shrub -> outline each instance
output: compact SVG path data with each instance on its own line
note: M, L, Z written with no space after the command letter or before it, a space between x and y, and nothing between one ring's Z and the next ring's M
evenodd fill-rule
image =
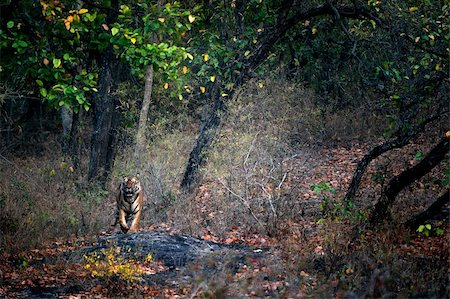
M90 273L92 277L96 277L104 279L108 285L112 286L117 283L133 284L142 281L142 275L145 273L137 261L130 259L128 260L122 257L120 247L113 246L106 249L101 249L99 252L95 251L84 256L86 261L84 268ZM147 258L147 262L152 261L152 257L150 254Z

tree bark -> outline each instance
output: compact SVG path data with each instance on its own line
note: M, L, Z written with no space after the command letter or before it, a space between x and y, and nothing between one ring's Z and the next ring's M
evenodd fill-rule
M116 86L116 82L119 75L119 63L113 54L112 46L109 46L105 51L102 58L99 82L99 89L96 100L94 104L94 116L90 158L87 181L92 181L98 178L102 183L106 182L108 171L111 167L114 154L110 151L113 150L115 138L115 127L117 122L113 122L115 103L115 99L110 96ZM107 24L113 23L117 18L117 12L119 8L119 0L111 0L111 7L113 10L108 11Z
M136 144L134 156L137 164L136 169L137 172L140 172L144 169L140 169L143 155L145 151L146 143L145 133L147 122L149 109L151 101L153 82L154 71L152 65L149 65L146 70L145 81L144 94L142 106L140 113L139 121L136 139Z
M383 154L393 149L400 148L408 144L410 140L416 136L424 130L426 125L431 122L439 118L441 116L438 114L430 117L417 127L410 130L406 133L401 136L374 147L360 160L354 173L346 194L344 199L347 204L354 198L359 188L362 178L365 173L370 162L377 158Z
M449 137L444 137L418 164L405 170L400 174L391 179L388 186L387 186L379 200L376 204L369 220L373 224L379 223L385 219L389 218L390 214L389 210L396 197L403 189L422 177L429 172L444 159L449 150Z
M409 142L413 136L412 135L405 138L396 138L398 139L388 141L382 144L378 145L373 148L360 160L354 173L349 187L347 192L345 196L345 201L348 203L355 197L356 193L359 188L362 178L370 162L377 158L383 154L393 149L402 147L409 143Z
M94 104L94 114L93 131L91 145L91 150L88 174L88 179L89 181L104 175L100 173L100 168L105 165L106 161L107 149L110 137L110 132L113 110L114 109L113 102L109 99L109 95L112 85L111 62L112 57L111 53L111 49L108 49L103 59L100 75L98 96Z
M448 204L450 200L449 195L449 189L447 189L447 190L441 193L441 194L435 202L430 205L426 210L414 216L406 222L406 226L410 228L415 230L420 225L425 223L425 221L429 220L433 217L441 212L443 207L447 204ZM446 213L447 218L448 217L448 213Z
M200 179L199 171L201 166L203 165L206 157L206 153L219 130L219 128L221 121L221 116L226 113L226 106L224 97L222 97L218 91L217 85L215 85L212 92L212 96L215 100L215 103L210 114L205 122L201 126L199 135L197 139L194 147L189 156L189 158L183 178L181 183L181 187L186 190L192 191L196 186Z
M190 153L188 162L186 166L181 185L182 189L192 191L200 180L199 173L199 169L205 162L210 146L218 132L222 118L226 113L226 103L227 99L231 99L236 90L240 88L252 75L259 65L265 61L274 45L293 27L298 23L316 16L333 15L337 13L344 18L367 19L374 19L377 23L381 22L366 10L355 6L348 7L342 6L335 7L328 3L313 9L306 11L295 11L291 13L294 1L290 0L284 0L278 13L278 19L276 25L267 29L258 40L261 41L253 48L249 49L252 54L250 57L243 57L242 65L244 66L238 77L234 79L233 86L233 91L227 93L230 95L226 98L221 96L220 86L211 97L214 101L214 106L207 119L202 125L198 136L194 146ZM234 66L224 66L224 68L228 67L232 68Z

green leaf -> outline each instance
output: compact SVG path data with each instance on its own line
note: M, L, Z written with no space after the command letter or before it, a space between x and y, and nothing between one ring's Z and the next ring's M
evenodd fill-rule
M43 87L40 88L40 93L43 97L47 97L47 90Z
M444 179L442 184L444 187L450 184L450 178L445 178L447 179Z
M7 28L10 29L14 26L14 21L9 21L7 24Z
M54 68L58 68L61 64L61 59L55 58L53 60L53 64Z
M425 227L429 230L431 230L431 224L426 224Z
M36 82L38 85L38 86L43 87L43 82L41 80L37 79Z
M416 231L420 233L423 232L423 231L425 227L424 225L420 225Z
M444 234L444 230L439 228L438 227L435 231L436 235L438 236L442 236Z
M326 220L324 218L320 218L317 222L318 225L323 225L324 224Z
M28 46L28 43L22 40L19 40L14 43L18 46L16 47L20 47L24 48Z
M111 30L112 35L115 36L119 31L119 29L115 27L114 26Z
M76 99L77 101L80 105L84 103L85 100L83 96L81 95L76 95Z
M415 159L417 160L421 160L423 158L424 154L421 152L417 152L415 155Z
M69 95L73 94L74 90L73 90L72 86L66 86L63 88L63 92L65 95Z

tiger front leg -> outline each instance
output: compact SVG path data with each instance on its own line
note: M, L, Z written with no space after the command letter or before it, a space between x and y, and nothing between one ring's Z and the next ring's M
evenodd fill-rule
M126 221L126 215L124 210L122 208L119 212L119 221L121 228L121 230L125 233L127 233L129 229L129 228Z
M141 209L134 215L131 226L129 230L130 233L138 232L137 231L139 225L142 209Z

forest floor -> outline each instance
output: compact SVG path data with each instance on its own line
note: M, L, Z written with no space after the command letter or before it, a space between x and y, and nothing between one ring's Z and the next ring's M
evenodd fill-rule
M312 190L311 185L323 181L328 182L338 195L342 195L349 183L356 164L366 151L365 145L349 148L322 148L313 155L292 160L295 169L303 169L301 178L294 173L286 183L297 186L291 195L301 199L304 204L299 217L288 220L281 218L276 221L276 233L271 232L263 233L259 230L239 223L227 232L217 235L207 225L213 223L218 212L211 195L226 191L217 181L208 181L199 187L191 208L201 212L195 220L203 229L195 232L195 237L208 241L226 245L245 246L249 253L239 260L222 258L219 262L206 259L198 259L172 268L160 260L151 252L138 259L123 259L120 247L114 244L98 248L99 238L124 235L118 233L111 235L104 232L96 236L49 242L35 249L13 254L0 252L0 297L11 298L31 297L40 298L102 298L125 297L204 298L240 297L295 298L358 298L425 297L444 298L448 296L449 226L447 222L435 222L432 227L442 229L443 233L428 236L403 229L397 222L371 230L360 227L348 218L336 215L326 218L321 214L320 206L325 196ZM363 211L376 199L380 189L369 176L363 183L364 189L359 195L366 202L358 207ZM171 221L141 228L141 232L153 231L171 236L186 233ZM404 205L397 208L399 215L412 215L424 208L427 203L423 201L415 205ZM68 253L95 246L100 253L90 253L78 259L66 259ZM411 191L423 190L429 193L438 187L426 179ZM388 168L401 170L405 165L389 163ZM250 253L259 253L257 258Z

